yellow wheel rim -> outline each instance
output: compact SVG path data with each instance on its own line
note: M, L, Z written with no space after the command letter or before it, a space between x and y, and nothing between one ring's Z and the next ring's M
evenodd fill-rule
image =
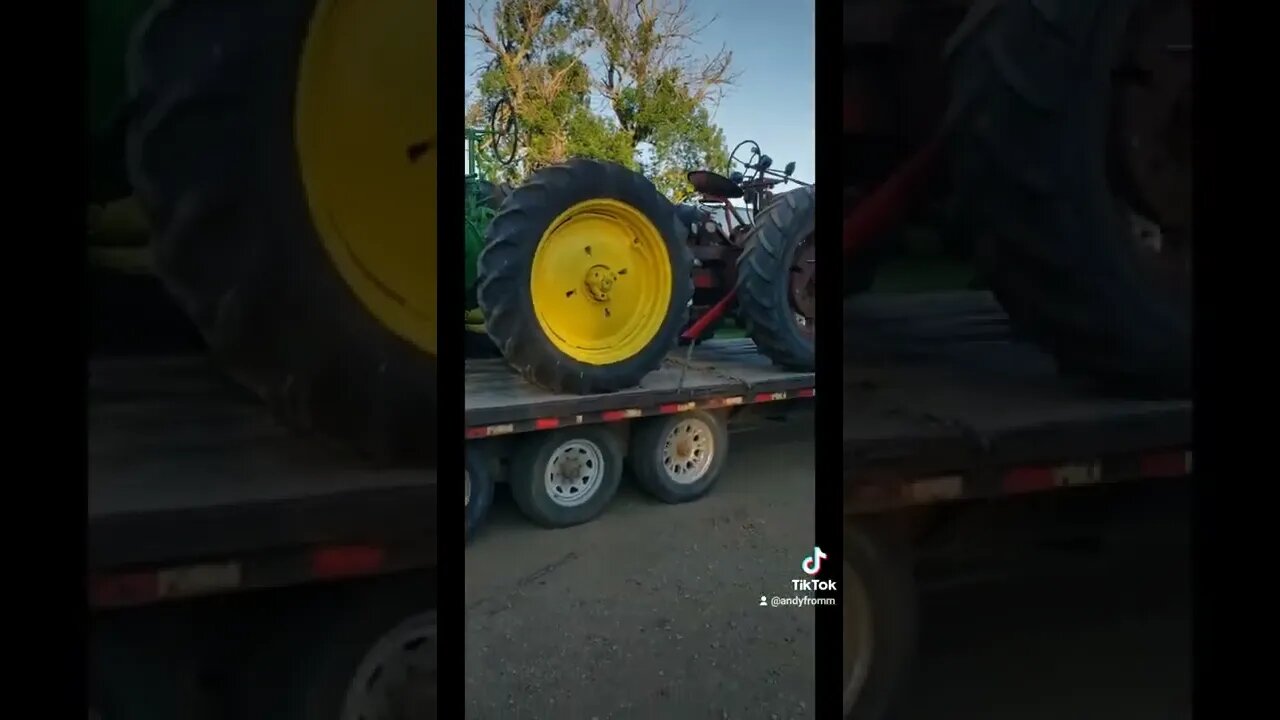
M621 362L638 354L660 331L667 315L673 284L671 260L661 233L645 215L625 203L609 199L596 199L580 202L559 215L543 235L533 256L530 286L535 315L544 334L561 352L578 361L595 366Z
M329 258L362 304L386 327L432 355L436 349L436 38L436 3L419 0L318 0L301 59L295 113L297 152L311 215Z

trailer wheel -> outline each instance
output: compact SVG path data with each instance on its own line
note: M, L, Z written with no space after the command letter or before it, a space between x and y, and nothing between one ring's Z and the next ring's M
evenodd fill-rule
M400 718L430 718L436 715L436 619L433 611L410 618L380 638L361 660L346 689L340 720L396 720Z
M468 445L465 452L466 517L465 539L470 541L486 519L492 503L494 490L493 479L486 457L478 448Z
M509 478L513 497L521 510L530 520L547 527L566 527L587 522L601 514L615 495L620 483L623 451L618 437L603 427L585 427L533 434L523 440L514 457Z
M248 626L264 634L256 651L239 664L235 685L236 701L227 716L272 718L276 720L391 720L436 717L437 640L435 611L429 609L433 603L431 581L418 573L309 590L283 590L259 621Z
M917 617L915 595L910 565L905 554L893 543L860 527L846 526L844 534L843 584L843 666L844 675L843 710L846 720L880 720L885 717L895 693L914 654Z
M725 423L719 418L707 412L697 410L640 421L633 436L629 463L637 482L648 492L661 501L674 504L692 501L705 495L720 477L728 450L728 433Z

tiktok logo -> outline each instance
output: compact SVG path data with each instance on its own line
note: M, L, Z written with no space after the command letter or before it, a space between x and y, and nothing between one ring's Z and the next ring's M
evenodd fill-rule
M805 574L812 576L817 575L821 568L821 561L828 557L819 547L815 546L813 555L805 558L802 564L802 569Z

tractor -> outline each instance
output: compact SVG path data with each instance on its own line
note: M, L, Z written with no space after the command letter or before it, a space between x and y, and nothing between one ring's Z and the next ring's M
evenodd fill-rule
M583 159L543 168L514 190L468 175L468 263L475 252L475 271L468 265L468 327L470 337L483 330L496 350L529 381L554 391L581 394L613 391L638 385L679 341L694 342L710 337L723 317L733 313L762 353L781 366L813 369L815 260L813 186L793 179L794 163L779 173L754 141L743 141L731 152L730 165L743 168L725 176L706 169L689 172L694 202L674 205L640 174L616 164ZM469 131L468 148L476 155L477 141L486 131ZM795 182L800 188L775 195L775 186ZM479 228L488 219L480 249Z

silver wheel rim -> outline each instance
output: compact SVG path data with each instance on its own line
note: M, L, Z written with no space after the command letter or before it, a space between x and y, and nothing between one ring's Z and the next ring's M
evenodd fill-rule
M658 449L660 462L668 478L675 483L683 485L695 483L705 475L711 464L715 452L714 439L710 426L699 418L685 418L676 423L666 436L662 446Z
M843 711L846 716L852 712L864 685L871 665L873 646L872 610L869 595L862 579L846 561L843 565L843 654L844 676Z
M341 720L403 720L432 718L436 717L436 626L434 612L413 616L382 637L364 657L354 674L343 705Z
M546 494L552 502L561 507L577 507L590 500L601 485L604 473L603 453L595 443L581 438L564 442L553 451L544 471L544 485Z

